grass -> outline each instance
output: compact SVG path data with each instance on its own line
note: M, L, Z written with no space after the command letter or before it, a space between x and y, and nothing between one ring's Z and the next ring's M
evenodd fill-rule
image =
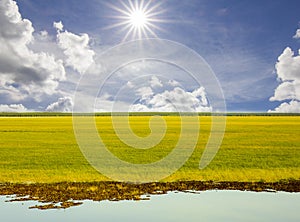
M236 181L262 181L271 182L286 179L300 179L300 116L260 116L244 115L242 116L228 116L225 137L218 153L210 165L203 170L198 170L198 164L209 136L211 116L200 116L201 127L200 136L197 147L192 155L182 168L163 181L193 180ZM26 116L12 117L0 117L0 182L11 182L15 183L42 182L49 183L65 181L71 181L84 182L110 180L93 169L85 159L78 146L73 132L71 116ZM109 147L110 151L121 159L135 163L147 163L155 161L167 155L177 141L179 131L179 116L163 116L168 124L167 134L160 144L148 150L134 150L124 145L113 132L110 117L106 115L96 117L97 126L104 143ZM151 116L131 116L133 130L137 135L144 136L150 133L148 126L148 120Z

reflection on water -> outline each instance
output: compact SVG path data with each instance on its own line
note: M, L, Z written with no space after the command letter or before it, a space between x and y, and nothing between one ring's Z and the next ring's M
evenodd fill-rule
M41 221L106 221L120 221L124 222L141 221L161 221L165 222L170 221L230 221L290 221L300 221L300 193L289 193L283 192L273 193L261 192L223 191L205 191L198 194L184 193L176 193L172 192L164 195L152 195L150 201L103 201L99 202L87 201L82 205L64 210L50 210L42 211L34 209L29 211L28 207L37 204L33 201L23 202L5 203L6 197L0 197L0 203L1 221L20 221L24 222Z

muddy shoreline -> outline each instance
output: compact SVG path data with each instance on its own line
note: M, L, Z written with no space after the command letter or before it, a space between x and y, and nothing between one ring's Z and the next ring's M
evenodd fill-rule
M129 200L142 200L149 199L151 195L165 194L170 191L176 191L187 192L211 190L238 190L242 191L269 192L283 191L288 192L300 192L300 180L283 180L278 182L225 182L203 181L189 181L167 182L157 182L141 184L134 184L118 182L64 182L47 184L43 183L24 184L8 183L0 183L0 195L4 195L8 196L15 195L12 197L8 197L8 202L17 201L23 201L34 200L39 201L40 204L31 207L29 208L46 209L68 208L82 204L81 200L90 200L97 201L108 200L112 201Z

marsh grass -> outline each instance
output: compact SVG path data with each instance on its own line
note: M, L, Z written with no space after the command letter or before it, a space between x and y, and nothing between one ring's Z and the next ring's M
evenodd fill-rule
M202 170L198 169L199 161L209 136L211 116L200 116L201 129L197 146L192 155L182 168L163 181L192 180L239 181L264 181L269 182L292 178L300 180L300 116L228 116L225 136L219 151L209 166ZM73 132L71 116L26 116L28 117L0 117L0 182L13 182L32 183L37 182L50 183L64 181L71 181L84 182L110 180L91 167L82 154L78 146ZM148 150L141 150L133 149L123 144L114 133L111 121L111 116L97 116L96 121L100 136L110 151L120 159L134 163L148 163L159 160L169 153L177 142L180 131L180 118L176 116L163 116L168 125L167 134L160 144ZM149 116L130 116L132 129L138 136L147 136L150 132L148 125Z

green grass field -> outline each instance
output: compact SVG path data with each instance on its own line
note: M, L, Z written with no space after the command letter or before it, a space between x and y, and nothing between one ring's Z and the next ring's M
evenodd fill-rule
M219 151L210 165L203 170L198 169L199 160L208 139L211 116L200 116L201 126L200 137L196 149L191 157L182 168L163 181L192 180L239 181L278 181L282 179L300 179L300 116L228 116L225 137ZM0 117L0 182L43 182L47 183L65 181L71 181L84 182L110 180L92 168L83 156L78 146L73 132L71 116L23 116L19 117ZM123 145L114 133L109 116L97 116L96 121L101 137L112 153L121 159L135 163L147 163L158 160L168 154L177 140L180 130L178 116L164 116L168 126L167 133L161 144L148 150L137 150L129 148ZM131 116L133 130L137 135L144 136L150 133L148 126L149 116Z

